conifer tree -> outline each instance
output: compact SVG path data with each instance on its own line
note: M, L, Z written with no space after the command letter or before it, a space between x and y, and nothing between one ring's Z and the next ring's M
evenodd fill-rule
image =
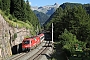
M21 9L22 19L25 23L27 19L26 8L26 4L24 0L21 0L21 6L22 8Z
M89 37L90 31L89 33L90 29L90 18L85 9L80 5L72 7L71 7L67 5L67 8L66 6L64 10L63 8L62 15L60 15L61 11L60 9L59 11L60 7L59 7L53 15L50 21L50 23L48 23L48 26L50 26L52 21L53 23L54 21L54 32L57 39L58 37L62 32L63 34L64 29L66 29L71 33L75 34L78 39L78 40L85 41L89 39L90 39Z
M10 0L0 0L0 7L2 10L8 12L6 13L10 13Z
M18 18L16 19L20 19L21 17L21 0L11 0L11 7L10 11L11 9L10 13L16 17Z
M2 0L0 0L0 8L2 11Z

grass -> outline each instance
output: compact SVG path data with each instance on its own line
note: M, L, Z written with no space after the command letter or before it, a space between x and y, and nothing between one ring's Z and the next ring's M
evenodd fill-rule
M16 21L12 21L15 19L9 20L8 17L4 14L2 14L5 20L8 22L10 26L22 28L22 27L29 28L27 29L34 27L32 25L30 26L29 24L22 21L16 19Z
M12 14L11 16L9 13L7 17L5 14L6 13L0 10L0 13L3 17L9 24L9 26L14 27L20 28L24 28L29 29L32 35L35 35L34 29L31 23L28 24L28 23L18 20L14 17L13 19ZM10 19L11 19L11 20L10 21Z

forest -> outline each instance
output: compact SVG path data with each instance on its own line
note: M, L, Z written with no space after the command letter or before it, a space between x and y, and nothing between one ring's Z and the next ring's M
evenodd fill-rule
M51 31L51 26L52 22L54 25L54 29L53 27L54 33L54 42L58 42L54 45L56 46L56 45L58 46L58 50L59 50L63 49L61 50L65 51L66 54L69 58L75 56L80 57L82 57L76 60L80 60L83 59L85 60L85 58L88 57L86 60L89 60L90 58L90 4L86 4L70 3L63 3L63 4L59 6L59 8L53 13L45 24L45 29ZM77 51L78 53L78 54L76 53ZM57 48L56 51L57 53ZM70 59L73 60L75 59ZM55 57L56 59L56 56Z

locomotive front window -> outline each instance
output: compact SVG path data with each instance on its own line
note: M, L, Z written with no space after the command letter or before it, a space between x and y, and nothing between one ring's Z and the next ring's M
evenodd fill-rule
M36 41L37 41L35 37L34 39Z
M24 41L24 44L29 44L31 42L27 40L28 41Z

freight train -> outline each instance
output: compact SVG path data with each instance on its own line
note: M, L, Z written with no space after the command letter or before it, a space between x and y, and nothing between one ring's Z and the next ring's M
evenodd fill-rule
M28 51L28 52L32 49L39 45L40 43L44 41L45 37L43 33L42 33L38 35L33 37L27 38L25 38L22 42L22 51Z

